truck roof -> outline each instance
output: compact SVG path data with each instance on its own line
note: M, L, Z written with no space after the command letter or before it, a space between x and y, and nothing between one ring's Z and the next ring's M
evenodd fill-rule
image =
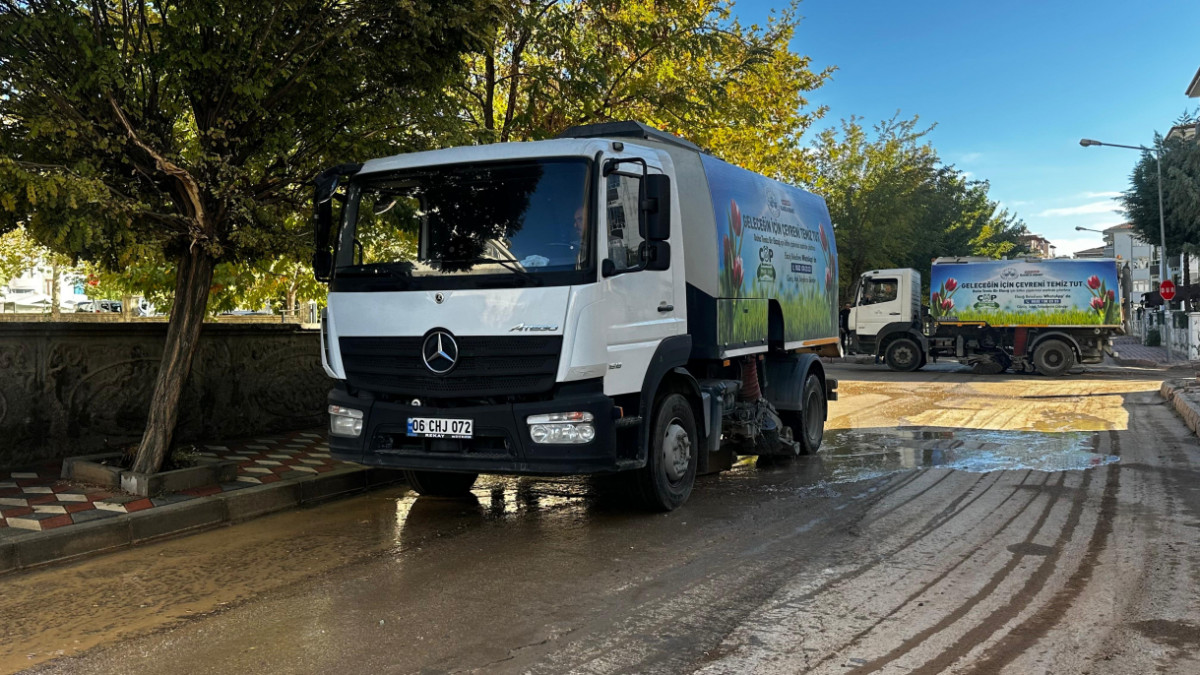
M655 128L640 122L627 120L572 126L559 134L556 138L628 138L644 140L653 140L664 144L671 145L706 154L712 154L691 142L669 133Z
M1033 256L1019 256L1010 258L1006 257L997 259L984 256L949 256L934 258L933 264L996 263L1005 263L1020 262L1040 264L1047 263L1077 262L1082 260L1095 261L1116 260L1113 258L1091 258L1083 259L1060 257L1062 258L1044 258Z
M580 138L576 139L555 139L538 141L502 143L485 145L461 146L432 150L407 153L367 160L357 175L435 165L563 156L568 157L591 157L606 145L599 139Z

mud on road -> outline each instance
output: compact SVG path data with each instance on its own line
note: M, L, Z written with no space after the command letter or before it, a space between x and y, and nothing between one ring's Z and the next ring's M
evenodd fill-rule
M672 514L650 516L626 510L582 480L487 479L468 502L418 499L401 488L1 580L0 664L7 672L30 666L37 672L186 672L769 673L1087 673L1200 672L1200 447L1155 393L1158 381L1113 368L1056 380L1037 377L983 377L938 370L900 375L869 367L838 366L842 384L821 455L770 469L745 461L728 473L701 479L688 505Z

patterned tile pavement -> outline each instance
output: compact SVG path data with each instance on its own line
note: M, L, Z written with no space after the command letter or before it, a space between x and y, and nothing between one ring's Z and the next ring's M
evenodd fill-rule
M1163 364L1168 363L1166 348L1160 346L1154 347L1142 345L1139 336L1122 336L1113 339L1114 348L1118 353L1121 360L1137 360ZM1179 355L1175 354L1177 360Z
M240 461L235 481L152 498L143 498L120 492L60 479L61 463L55 462L13 471L0 471L0 539L30 530L47 530L157 507L256 485L303 478L332 471L343 463L330 458L328 445L322 432L310 431L287 433L220 445L206 445L200 455Z

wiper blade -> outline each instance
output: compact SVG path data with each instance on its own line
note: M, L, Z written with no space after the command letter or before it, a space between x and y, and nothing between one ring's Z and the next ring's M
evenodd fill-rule
M524 269L514 260L509 260L482 256L465 261L471 263L492 263L497 264L512 272L521 279L528 282L532 285L540 286L544 284L544 280L538 276L530 273Z
M396 263L374 263L374 264L340 267L335 269L334 276L351 277L378 277L385 276L404 281L411 281L411 275L406 273L406 268L398 268Z

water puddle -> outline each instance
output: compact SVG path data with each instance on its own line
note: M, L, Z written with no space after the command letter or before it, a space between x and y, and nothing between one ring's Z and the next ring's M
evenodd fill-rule
M1097 435L1087 431L1049 433L1036 431L960 430L900 429L886 431L829 430L819 455L824 480L831 482L850 482L920 467L938 467L978 473L1008 470L1063 471L1090 469L1118 461L1118 456L1096 454Z

